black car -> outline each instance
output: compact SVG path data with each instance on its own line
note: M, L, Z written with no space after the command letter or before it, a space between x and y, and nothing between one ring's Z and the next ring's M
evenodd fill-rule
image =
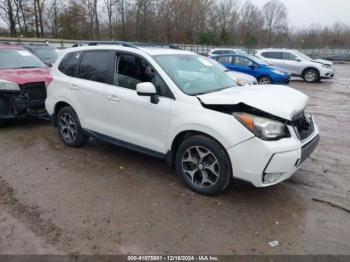
M36 56L40 59L45 63L50 66L55 62L58 56L59 52L60 51L56 48L46 45L41 45L37 44L39 45L22 45L22 46L30 51Z

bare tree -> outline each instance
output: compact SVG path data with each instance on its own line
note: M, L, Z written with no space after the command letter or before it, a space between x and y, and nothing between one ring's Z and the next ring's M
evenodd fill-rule
M129 0L120 0L118 3L117 8L120 16L121 28L121 38L122 40L126 40L126 26L127 14L128 10Z
M270 42L270 43L274 40L274 36L285 33L288 29L288 13L287 9L283 3L278 0L270 0L263 6L262 11L264 16L265 24L265 28L268 34L268 38Z
M11 36L15 36L17 35L16 24L16 19L15 15L14 6L13 0L1 0L0 3L0 15L1 17L9 27Z
M118 0L106 0L104 1L107 12L108 20L109 39L113 39L113 14L114 6L117 4Z
M263 27L263 16L261 12L258 7L253 4L249 1L246 1L244 5L242 6L240 11L241 15L239 23L240 37L240 44L243 44L251 46L256 46L259 42L259 38L261 34Z

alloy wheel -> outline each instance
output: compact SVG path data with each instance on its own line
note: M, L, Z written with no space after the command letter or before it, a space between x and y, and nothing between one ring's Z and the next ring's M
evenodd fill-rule
M208 149L204 147L200 146L194 146L187 149L184 153L182 157L182 170L183 172L191 182L194 186L201 188L207 188L212 186L216 184L219 178L220 174L220 166L218 161L214 154Z
M271 84L271 82L269 78L265 77L264 77L260 79L259 84L262 85L267 85Z
M308 82L314 82L317 78L317 73L314 71L309 71L305 73L305 80Z
M73 142L76 138L78 133L77 132L77 126L75 121L71 114L67 113L65 113L61 115L59 120L58 122L58 126L60 133L65 141L69 143Z

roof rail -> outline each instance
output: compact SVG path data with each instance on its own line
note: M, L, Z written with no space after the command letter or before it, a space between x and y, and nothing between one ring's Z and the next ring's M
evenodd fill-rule
M81 41L72 45L72 47L77 47L86 45L89 46L107 45L120 45L126 47L134 48L138 48L137 46L131 43L123 41Z
M133 42L132 44L139 47L152 47L163 48L176 49L180 49L180 47L176 45L172 44L155 43L139 42Z

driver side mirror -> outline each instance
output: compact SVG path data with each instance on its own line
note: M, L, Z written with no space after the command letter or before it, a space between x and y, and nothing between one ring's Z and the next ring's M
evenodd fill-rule
M299 62L303 61L299 58L296 58L295 61Z
M136 90L138 95L141 96L149 96L150 98L151 103L156 104L160 103L159 102L159 98L158 98L155 86L150 82L144 82L136 85Z

